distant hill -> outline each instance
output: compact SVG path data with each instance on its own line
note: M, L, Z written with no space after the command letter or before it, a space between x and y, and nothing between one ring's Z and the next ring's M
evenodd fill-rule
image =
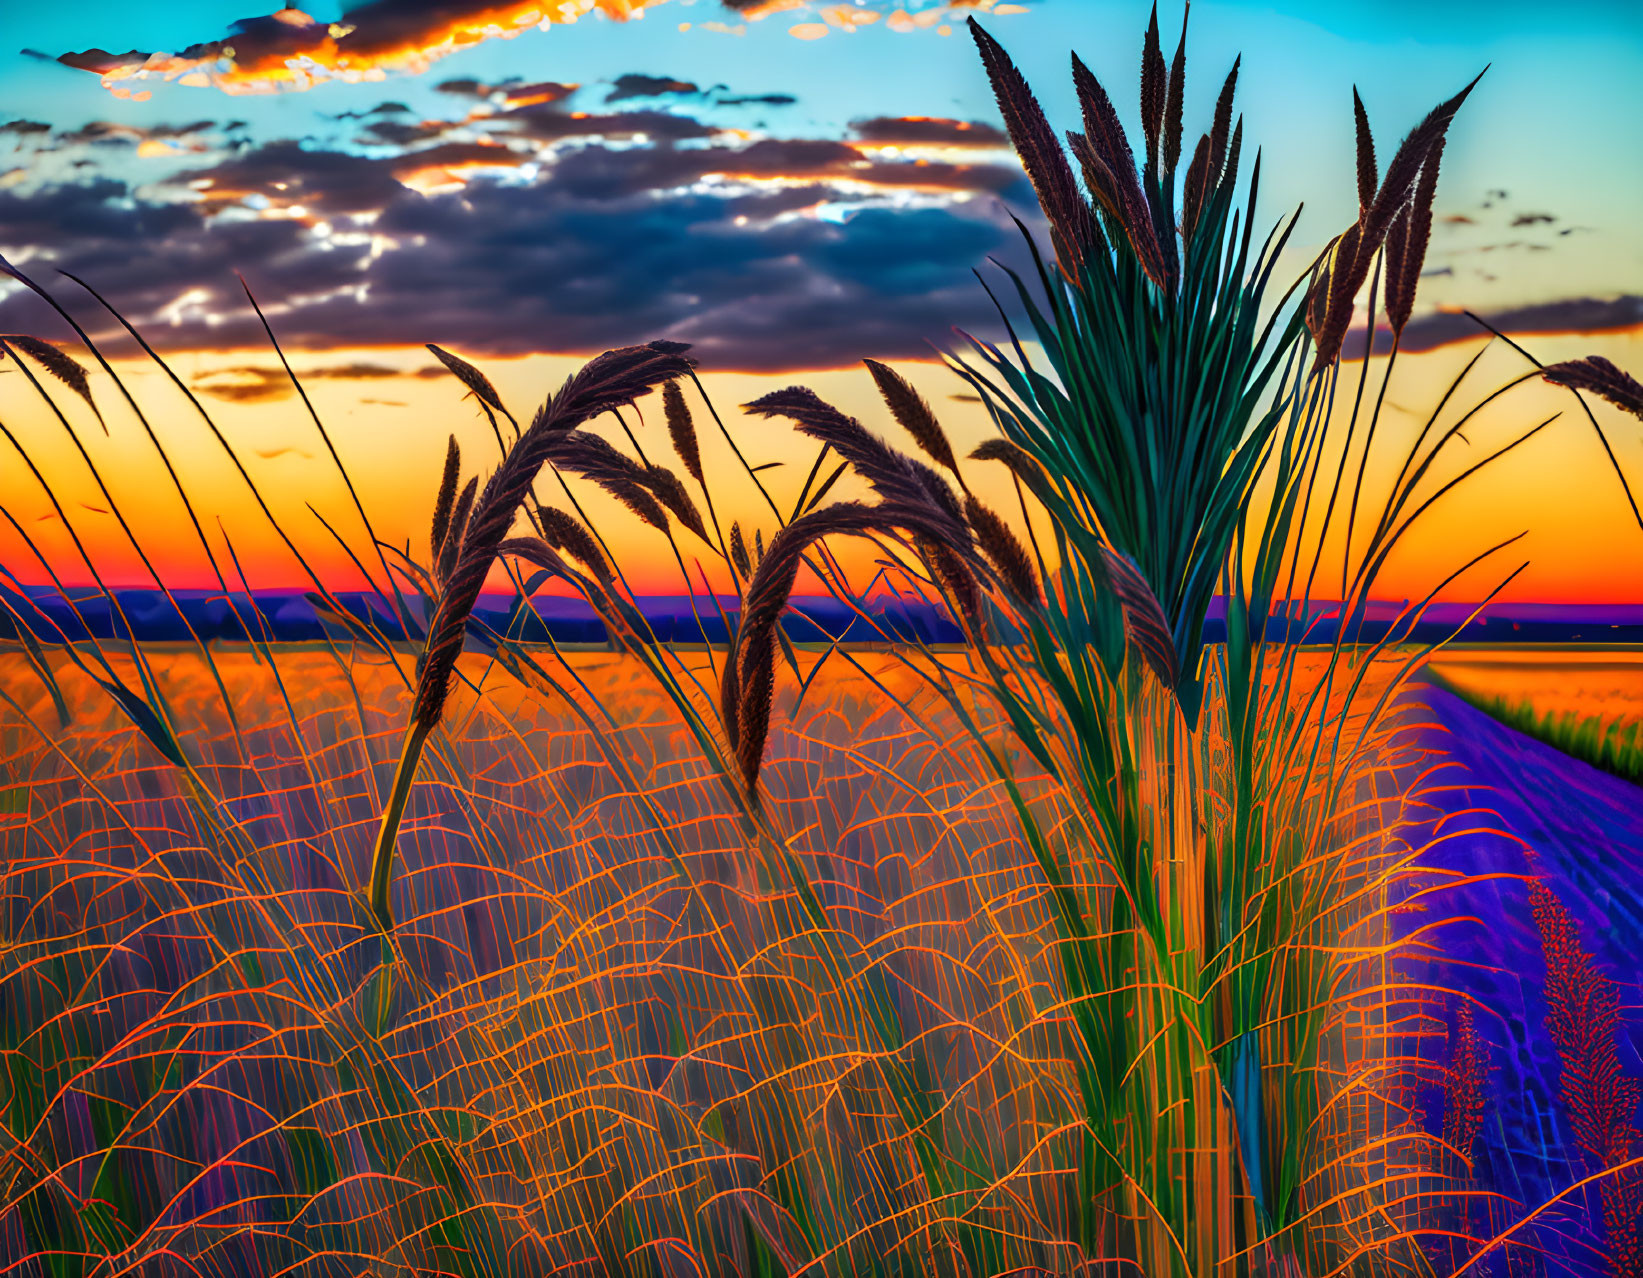
M201 640L300 642L345 635L350 628L300 591L243 592L115 590L116 607L97 589L26 587L23 591L0 585L0 639L11 638L25 625L41 643L132 638L145 642ZM1491 644L1643 644L1643 605L1561 605L1522 603L1493 606L1462 627L1475 605L1443 604L1431 606L1411 630L1402 603L1371 604L1358 624L1360 638L1377 641L1396 623L1399 638L1430 641L1454 634L1457 642ZM890 637L936 643L960 643L963 634L942 609L896 597L878 597L867 607L871 622L827 595L794 598L796 613L784 624L795 642L880 642ZM474 614L483 626L527 642L601 643L605 629L591 607L580 599L538 597L531 608L521 609L513 596L483 596ZM733 596L645 596L639 608L662 641L724 643L727 615L734 618L740 605ZM348 591L333 597L343 611L392 642L408 638L385 604L373 594ZM1322 643L1334 640L1339 626L1336 604L1313 604L1304 625L1298 616L1288 623L1289 637ZM1224 640L1224 611L1218 600L1211 610L1205 638L1212 643ZM1274 638L1283 635L1285 623L1276 620L1268 626Z

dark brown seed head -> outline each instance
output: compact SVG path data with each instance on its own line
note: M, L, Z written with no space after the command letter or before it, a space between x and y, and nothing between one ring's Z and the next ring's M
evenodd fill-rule
M1190 15L1190 0L1183 10L1183 25L1168 80L1166 107L1162 143L1164 171L1171 174L1175 172L1180 158L1183 132L1185 61L1185 44L1187 32L1187 20Z
M1243 132L1243 126L1241 117L1236 122L1223 167L1217 179L1224 184L1233 184L1237 181Z
M1179 678L1179 664L1171 632L1160 604L1138 569L1126 557L1103 548L1105 566L1115 592L1123 605L1127 637L1164 685L1173 689Z
M1406 278L1406 261L1409 250L1413 205L1408 203L1390 225L1385 242L1385 310L1395 335L1403 330L1397 316L1412 309L1412 295L1406 300L1402 293Z
M929 405L902 375L876 360L864 359L865 363L872 375L883 399L897 421L931 459L956 475L958 471L951 445Z
M1407 234L1404 242L1398 246L1396 264L1389 261L1387 279L1387 310L1395 335L1401 333L1411 317L1420 275L1423 269L1431 232L1433 206L1445 141L1441 136L1432 148L1422 169L1407 214L1399 216L1400 223L1407 216ZM1388 244L1390 255L1392 237L1389 231Z
M1146 162L1149 172L1157 168L1159 142L1164 117L1168 75L1161 50L1157 16L1157 6L1154 2L1144 42L1140 87L1140 109L1143 132L1146 144Z
M708 536L702 519L682 481L671 470L652 464L646 470L646 486L675 516L681 524L702 540L707 542Z
M1316 343L1323 329L1330 287L1330 264L1326 257L1318 266L1309 287L1305 315L1306 327Z
M443 583L425 649L417 687L413 721L430 732L440 721L457 657L461 651L467 623L494 559L535 479L555 446L583 423L613 408L625 406L662 384L687 373L692 366L680 343L659 342L613 350L591 360L542 405L526 430L475 501L454 569ZM641 494L654 507L656 502L640 489Z
M1137 259L1150 277L1162 287L1165 281L1166 270L1151 214L1140 187L1126 143L1117 159L1094 142L1089 133L1068 132L1068 140L1073 156L1079 163L1091 194L1128 240Z
M902 454L868 432L858 421L847 416L804 387L790 387L766 395L743 406L746 410L762 416L784 416L793 421L801 433L829 445L865 479L886 501L911 505L933 504L949 517L956 528L963 522L959 503L947 481L930 466Z
M1643 419L1643 385L1602 356L1590 356L1583 359L1568 361L1548 366L1541 374L1549 382L1579 391L1586 391L1600 396L1630 414Z
M730 555L735 568L744 580L752 576L752 565L745 540L739 522L733 521L730 534Z
M1095 204L1119 226L1123 225L1124 215L1114 178L1096 152L1085 133L1069 130L1066 136L1069 150L1082 171L1086 188Z
M1045 482L1044 472L1036 460L1021 447L1006 439L996 438L985 441L972 451L971 458L980 461L997 461L1007 466L1021 483L1036 495Z
M645 522L663 531L668 527L666 514L651 492L651 478L646 467L621 453L604 439L585 430L577 430L556 435L544 451L544 456L562 470L583 476L614 497Z
M1361 219L1374 202L1378 184L1377 165L1373 139L1365 108L1355 87L1353 93L1356 134L1357 162L1357 179Z
M453 433L450 437L440 485L437 492L430 534L430 565L437 564L449 525L460 471L460 456L459 447Z
M663 389L665 415L672 443L685 468L699 484L704 482L698 442L692 416L677 382L668 382Z
M721 712L736 752L738 771L748 794L756 801L773 695L777 626L790 598L804 551L823 537L905 529L915 538L945 543L951 534L945 522L927 508L845 502L812 511L787 525L773 536L766 554L746 591L734 661L726 662L721 689Z
M1112 202L1119 210L1119 219L1127 237L1133 238L1138 232L1135 223L1143 223L1150 231L1150 219L1144 216L1145 203L1132 150L1113 104L1098 80L1077 56L1072 56L1073 79L1080 101L1088 146L1099 161L1099 171L1109 175Z
M1315 369L1331 364L1339 353L1350 325L1355 298L1364 281L1364 275L1359 273L1357 265L1362 259L1361 241L1362 225L1355 222L1337 241L1330 263L1321 324L1315 331L1316 358Z
M579 561L600 581L609 581L612 574L608 563L594 538L580 522L566 512L550 507L540 507L537 513L544 539L552 546L567 553Z
M952 601L965 625L973 629L980 623L981 594L977 581L963 560L944 543L926 538L915 538L915 547L923 558L931 579Z
M981 55L1011 139L1049 223L1058 257L1066 269L1075 269L1082 261L1086 247L1094 242L1093 214L1079 193L1068 160L1025 80L1003 49L973 17L969 19L970 30Z
M1182 213L1182 233L1184 239L1190 240L1210 195L1212 139L1208 134L1202 136L1189 166L1184 185Z
M457 563L477 491L477 477L470 477L454 504L449 524L441 546L437 566L438 580L444 582L449 578Z
M50 343L26 334L9 334L0 336L0 355L8 345L30 356L57 379L66 385L88 404L102 421L91 393L88 372L78 361Z
M1400 144L1367 211L1340 240L1343 247L1351 236L1351 253L1337 252L1331 268L1329 311L1317 333L1317 354L1314 372L1336 359L1350 323L1351 302L1367 280L1371 265L1404 207L1412 198L1421 170L1433 149L1444 138L1454 116L1480 78L1482 73L1461 91L1432 110ZM1407 266L1408 249L1402 255ZM1337 301L1346 298L1344 308Z
M971 494L966 500L966 513L978 544L1008 589L1022 601L1036 605L1041 599L1037 575L1025 550L1003 519Z
M1232 122L1232 108L1241 61L1239 56L1225 80L1215 108L1211 133L1211 144L1210 161L1213 179L1218 180L1223 170L1227 155L1227 148Z
M467 362L429 342L426 347L450 371L469 388L474 395L491 408L503 411L502 403L496 390L483 373Z
M1379 190L1365 218L1363 242L1365 249L1360 258L1363 273L1367 275L1368 261L1379 247L1393 219L1412 194L1421 168L1432 149L1445 135L1457 112L1480 78L1481 74L1454 96L1433 109L1402 142L1387 168Z

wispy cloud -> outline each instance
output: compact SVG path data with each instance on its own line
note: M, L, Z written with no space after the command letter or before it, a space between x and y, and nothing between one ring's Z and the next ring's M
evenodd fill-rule
M1643 327L1643 297L1629 294L1612 297L1577 297L1480 313L1491 326L1514 338L1563 334L1577 334L1627 331ZM1414 318L1405 329L1400 346L1406 352L1428 351L1456 343L1487 338L1490 332L1463 311L1442 310ZM1391 348L1391 331L1383 326L1376 331L1375 353L1386 354ZM1361 354L1362 346L1348 342L1350 356Z
M217 369L193 379L190 387L197 392L231 402L261 402L291 397L296 392L290 376L282 366L241 365ZM362 361L354 362L295 370L298 378L304 383L324 380L373 381L403 377L423 378L445 375L445 370L437 365L408 371L387 365ZM259 456L272 457L298 450L289 447L275 450L259 452Z
M624 20L640 15L664 0L578 0L564 5L531 0L368 0L347 8L337 22L325 22L291 6L269 16L237 20L225 34L190 45L178 53L132 50L119 54L98 48L56 55L62 64L97 74L115 94L146 96L144 82L157 80L212 87L230 93L262 93L306 89L323 80L366 81L393 74L420 73L445 56L472 45L570 21L589 12ZM809 38L884 20L892 30L911 31L940 26L963 11L1026 12L1025 7L988 0L945 0L932 6L874 0L848 5L786 0L724 0L721 12L739 22L780 14L791 20L794 34ZM709 21L702 26L729 26Z

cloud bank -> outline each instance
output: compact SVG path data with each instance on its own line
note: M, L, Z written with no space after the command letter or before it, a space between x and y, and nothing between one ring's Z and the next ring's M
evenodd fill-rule
M147 188L110 176L0 189L0 252L49 286L58 269L84 278L145 333L172 349L256 348L266 340L236 278L243 274L285 344L308 349L441 343L484 354L581 353L662 337L691 342L713 367L761 370L847 366L865 355L917 358L950 341L952 326L992 333L997 317L972 272L992 256L1015 257L1019 240L1003 205L1029 210L1032 195L997 129L982 122L922 119L860 120L849 139L757 137L717 124L710 113L652 105L702 91L665 76L621 77L612 96L637 100L633 108L577 110L575 86L447 82L448 94L488 105L459 120L419 120L393 103L347 122L357 136L341 143L291 139L217 147ZM54 331L43 304L16 285L0 293L0 331ZM222 138L208 120L138 138L116 129L108 135L126 144ZM47 146L96 147L104 137L53 136Z

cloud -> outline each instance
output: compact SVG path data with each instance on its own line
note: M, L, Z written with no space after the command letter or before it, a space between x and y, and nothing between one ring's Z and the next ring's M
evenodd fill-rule
M367 111L345 111L334 114L328 117L335 120L351 120L368 119L379 116L411 113L411 108L402 102L394 101L385 101Z
M1000 129L988 123L933 117L876 117L855 121L851 127L856 137L866 143L891 146L924 146L1000 148L1009 146L1008 136Z
M436 91L456 96L497 103L505 107L521 107L561 101L569 97L579 86L574 84L551 81L528 83L516 80L503 81L493 85L471 78L445 80L434 86Z
M683 149L582 144L531 182L473 181L459 191L424 195L397 182L385 162L306 151L292 143L264 147L211 169L215 189L278 182L335 224L313 228L294 218L253 217L209 203L151 203L111 179L43 188L30 195L0 189L0 252L47 282L58 265L90 281L151 338L168 348L260 348L266 340L239 292L235 271L243 271L283 342L295 350L437 342L480 354L585 353L664 336L692 342L711 367L761 369L847 365L866 355L922 356L955 325L991 332L993 309L970 273L991 255L1013 255L1017 240L991 200L955 206L945 197L837 213L832 219L793 215L841 198L832 181L703 189L693 178L704 167L726 166L727 156L690 155L676 182L669 164ZM16 288L0 297L0 331L57 331L42 303ZM739 165L777 173L806 165L822 172L847 156L783 144ZM1026 186L1017 171L1013 195L1023 204Z
M304 90L326 79L360 80L380 78L389 73L419 73L446 55L479 43L573 20L588 10L619 20L639 16L664 0L588 0L584 3L546 6L539 0L366 0L345 9L337 22L325 22L289 6L272 15L235 21L225 35L190 45L177 54L132 50L118 54L99 48L59 54L58 62L97 74L116 94L132 95L132 85L154 78L195 86L213 86L229 94ZM891 30L915 30L953 10L972 8L983 0L954 0L909 19L894 0L877 0L849 7L778 0L724 0L723 7L748 20L783 11L796 19L812 13L839 27L862 25L891 10ZM823 23L801 22L798 27L828 29Z
M56 140L61 143L72 144L115 142L136 142L153 139L157 140L181 138L202 133L213 128L215 123L211 120L199 120L185 125L160 125L145 127L110 121L93 121L76 130L57 133Z
M453 122L438 120L428 120L413 122L389 119L377 119L365 126L360 141L372 145L392 145L405 147L439 138L459 126Z
M871 159L848 143L824 139L763 139L744 146L627 148L583 147L557 157L553 176L564 188L587 198L610 198L649 190L684 187L709 178L792 184L841 184L886 190L913 189L959 193L1001 193L1021 180L1020 170L1012 165L916 163Z
M1623 295L1611 298L1579 297L1540 303L1490 312L1484 316L1493 327L1515 338L1539 335L1612 332L1643 327L1643 296ZM1453 343L1489 337L1488 331L1462 312L1441 311L1413 318L1404 331L1400 348L1410 352L1428 351ZM1391 348L1390 330L1381 327L1376 334L1375 353L1386 354Z
M604 101L611 103L635 98L647 98L682 95L699 95L701 91L695 83L673 78L639 74L626 74L618 76Z
M231 402L261 402L291 397L295 393L291 380L283 367L243 365L214 370L196 378L190 383L192 390ZM444 374L444 368L434 367L408 371L386 365L356 360L351 363L295 370L300 381L307 383L319 380L368 381L399 377L423 377ZM273 453L258 453L266 457L295 450L282 448Z
M773 106L785 106L794 105L798 99L791 94L769 93L771 94L719 96L714 99L715 105L722 106L745 106L750 105Z
M0 190L0 251L45 278L58 265L85 278L167 348L256 349L266 341L236 282L242 271L287 346L310 349L445 342L481 353L584 353L662 336L690 341L721 367L772 368L850 363L864 354L920 355L954 323L987 330L994 313L970 273L990 255L1013 252L1017 237L993 197L1007 194L1030 209L1030 191L1014 160L893 157L841 139L763 137L753 141L682 111L653 108L573 111L575 85L467 80L441 84L444 93L484 104L459 121L418 121L390 103L358 115L370 154L286 138L217 155L139 193L110 178ZM862 132L916 142L979 141L988 127L948 120L863 121ZM200 389L227 399L253 400L286 393L283 380L244 367L213 375ZM0 328L48 322L35 299L0 288ZM695 87L657 77L618 76L635 100ZM209 136L206 121L152 130L144 138Z

